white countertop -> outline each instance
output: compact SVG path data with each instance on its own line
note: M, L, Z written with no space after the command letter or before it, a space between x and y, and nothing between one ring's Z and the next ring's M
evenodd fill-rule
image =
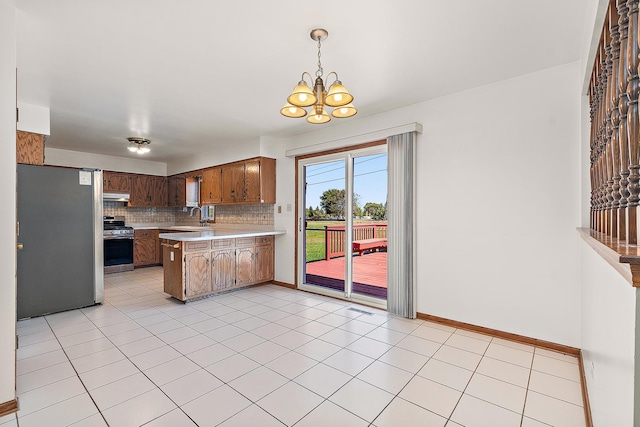
M196 241L235 238L250 237L273 235L281 235L287 232L284 230L277 230L270 226L242 225L228 225L214 225L209 227L187 226L181 226L161 227L165 229L179 230L185 232L167 233L160 233L158 238L169 239L177 241Z

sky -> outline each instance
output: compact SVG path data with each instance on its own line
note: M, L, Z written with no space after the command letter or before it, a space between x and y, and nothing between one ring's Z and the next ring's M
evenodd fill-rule
M387 154L383 153L354 158L354 192L360 195L360 206L364 207L367 202L385 204L387 196ZM338 160L306 167L306 175L307 189L305 207L313 206L314 208L320 206L320 197L324 191L332 188L345 189L345 165L344 160Z

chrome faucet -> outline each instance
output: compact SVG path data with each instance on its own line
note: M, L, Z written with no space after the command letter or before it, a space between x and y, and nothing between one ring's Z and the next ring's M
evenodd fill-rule
M202 207L200 207L196 206L191 209L190 214L189 216L193 216L193 214L196 209L200 211L200 225L204 227L206 224L208 219L207 215L207 211L208 209L203 210Z

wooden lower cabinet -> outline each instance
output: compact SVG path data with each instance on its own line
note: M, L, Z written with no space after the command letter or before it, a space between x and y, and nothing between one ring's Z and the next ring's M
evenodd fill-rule
M159 264L160 263L158 245L158 230L134 230L134 267Z
M189 253L185 254L184 262L185 264L185 295L187 299L194 298L210 294L212 290L211 283L211 265L210 252L198 252L196 253Z
M274 236L262 236L256 238L218 239L210 241L184 242L163 239L164 291L180 300L185 301L215 293L269 281L274 279Z
M256 245L254 255L255 276L254 278L257 283L273 280L274 278L274 253L273 236L269 236L265 238L256 238ZM262 239L263 243L258 243L257 239Z
M236 286L236 261L235 250L231 249L224 250L211 251L212 266L211 273L212 291L217 292L227 290Z

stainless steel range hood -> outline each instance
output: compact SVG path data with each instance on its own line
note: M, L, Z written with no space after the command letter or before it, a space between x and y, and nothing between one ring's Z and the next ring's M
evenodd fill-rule
M130 194L128 193L110 193L104 192L103 195L103 200L106 201L112 201L129 202L130 198Z

